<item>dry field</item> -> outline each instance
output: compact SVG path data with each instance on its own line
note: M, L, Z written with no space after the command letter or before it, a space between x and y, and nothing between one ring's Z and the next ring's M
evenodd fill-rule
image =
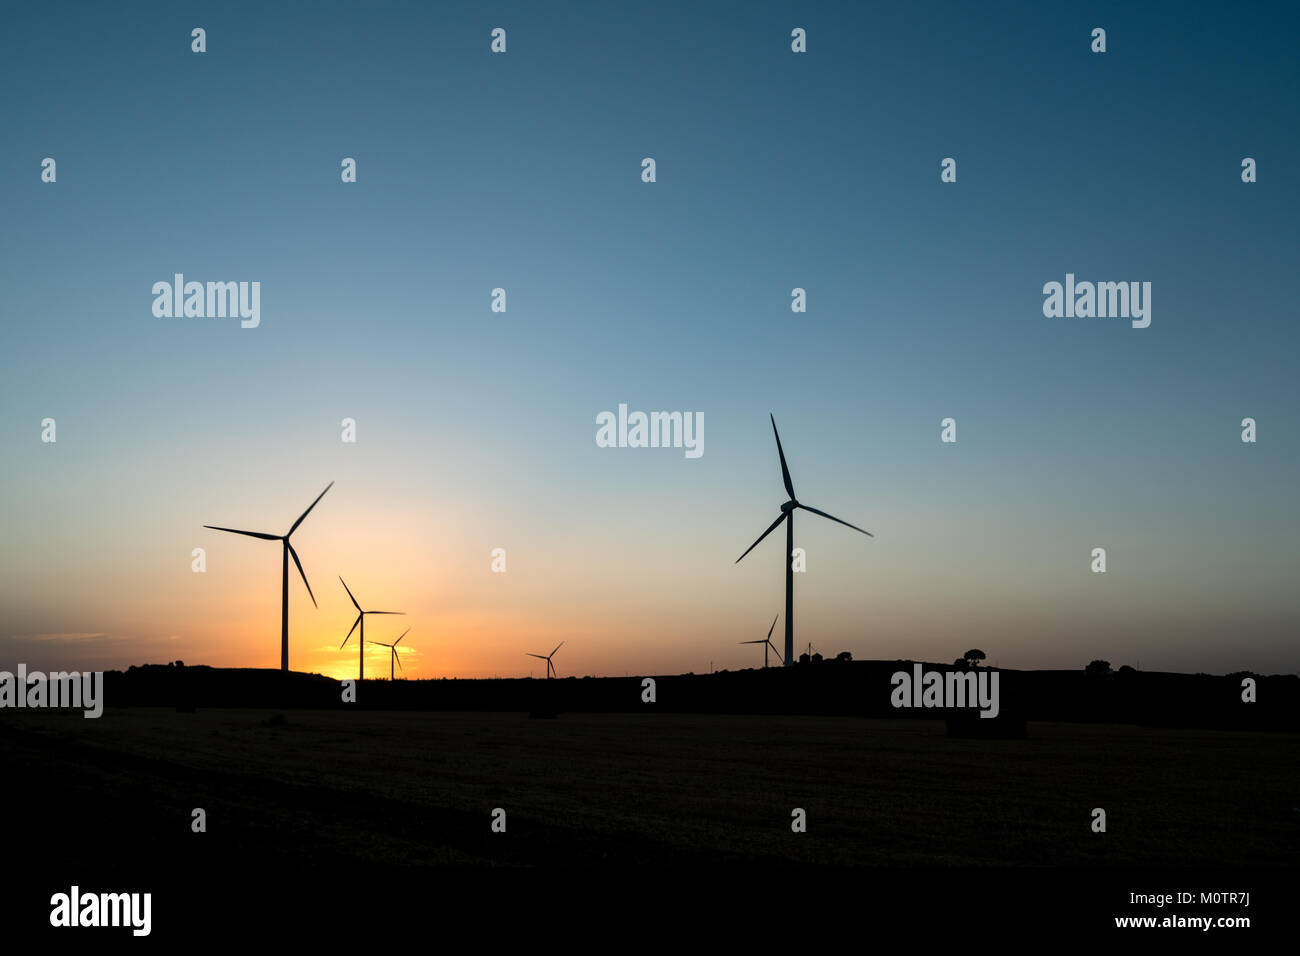
M32 825L16 838L32 852L92 853L128 853L140 861L194 859L191 808L205 808L209 830L200 852L210 864L270 860L297 865L342 861L448 865L771 863L858 865L1293 865L1300 842L1300 740L1297 735L1151 729L1127 726L1031 723L1028 740L950 740L941 722L809 717L566 714L549 721L518 714L208 710L185 714L162 708L109 709L99 721L65 713L6 711L0 721L0 756L11 771L21 767L24 815ZM1089 826L1093 807L1106 808L1109 832L1094 835ZM507 835L490 833L490 815L497 806L507 812ZM807 833L791 833L791 810L807 811Z

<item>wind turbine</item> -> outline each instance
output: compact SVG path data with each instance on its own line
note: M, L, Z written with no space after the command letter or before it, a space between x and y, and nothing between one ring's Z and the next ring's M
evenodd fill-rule
M389 647L393 656L390 661L390 681L394 679L393 674L393 662L395 662L400 669L400 660L396 651L396 646L409 631L409 627L398 639L391 644L387 644L383 642L368 642L376 645ZM371 612L375 614L380 612Z
M736 564L784 521L786 525L785 595L784 667L793 666L793 570L792 566L794 513L796 509L803 509L849 527L871 537L871 533L817 509L800 503L796 497L776 426L774 416L770 415L779 453L785 488L790 498L780 506L781 514L737 560Z
M776 648L771 642L770 638L778 616L774 616L774 620L766 638L762 639L738 642L740 644L764 644L764 669L768 668L768 647L776 653ZM782 659L778 651L778 659Z
M525 656L531 656L536 658L545 660L547 664L547 679L551 678L553 670L558 678L558 672L554 667L552 660L553 655L563 646L563 641L548 655L528 654Z
M288 586L288 560L291 555L315 607L316 603L297 554L290 542L290 537L333 484L335 482L331 482L293 524L287 533L282 536L215 526L203 526L206 528L244 535L265 540L279 541L283 542L282 567L282 622L281 645L281 672L288 672L288 615L289 609Z
M364 679L364 647L366 642L364 636L364 616L369 614L402 615L406 612L374 611L363 611L350 590L340 575L340 580L359 613L357 618L340 648L341 649L346 645L352 634L360 624L359 645L359 679Z

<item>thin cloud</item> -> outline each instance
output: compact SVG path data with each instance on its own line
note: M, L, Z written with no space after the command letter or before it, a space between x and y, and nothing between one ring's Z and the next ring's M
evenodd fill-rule
M107 632L62 632L58 633L24 634L9 634L9 640L20 641L43 641L72 643L108 639L112 639Z

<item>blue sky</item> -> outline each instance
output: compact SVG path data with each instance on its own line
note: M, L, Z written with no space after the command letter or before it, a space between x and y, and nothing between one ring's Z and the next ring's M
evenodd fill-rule
M953 658L975 643L1005 666L1081 666L1093 657L1176 670L1296 670L1297 402L1293 280L1297 251L1295 11L1287 7L925 4L477 5L321 4L299 14L252 5L24 8L0 40L6 148L0 154L5 289L0 392L7 466L0 480L7 537L0 596L15 661L278 663L278 558L201 532L202 523L285 526L332 479L305 564L317 592L350 568L379 599L412 607L426 673L505 673L557 635L579 673L738 666L782 602L778 538L731 566L784 500L767 414L775 412L801 499L876 532L872 541L806 516L796 528L810 567L796 582L796 641L857 656ZM706 453L595 448L595 414L618 406L703 412ZM153 317L151 287L179 271L195 281L259 280L262 324ZM1081 279L1152 282L1152 323L1043 317L1041 286L1069 272ZM339 589L295 619L295 660L328 671L327 638L351 623ZM491 576L486 554L500 545L512 556L507 575ZM190 574L190 549L209 547L210 572ZM939 443L939 420L958 420L957 445ZM58 420L57 446L38 441L43 417ZM358 420L357 445L339 442L341 418ZM1244 416L1259 421L1258 444L1238 440ZM1087 570L1096 546L1108 548L1107 575ZM508 53L490 54L489 31L507 29ZM808 54L789 52L793 27L808 30ZM342 157L358 160L358 182L339 182ZM939 160L952 156L959 181L939 183ZM39 181L44 156L58 160L58 183ZM206 28L208 53L190 52L192 27ZM1259 182L1240 182L1244 156L1258 160ZM808 313L789 311L793 287L807 289ZM508 313L489 312L489 293L506 288ZM1094 26L1107 29L1107 53L1088 50ZM658 182L640 182L644 156L656 158Z

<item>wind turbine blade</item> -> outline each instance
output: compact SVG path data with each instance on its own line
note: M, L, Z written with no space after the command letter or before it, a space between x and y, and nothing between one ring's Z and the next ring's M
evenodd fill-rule
M215 526L206 526L205 524L204 528L223 531L257 538L267 540L279 540L281 536Z
M398 669L404 669L401 664L400 657L396 651L394 646L392 651L394 659L398 665Z
M411 629L409 628L403 632L401 636L394 642L392 646L396 646L409 631Z
M530 653L526 653L526 656L531 656L536 658L550 661L546 656Z
M345 581L340 576L339 578L350 598L352 602L359 612L362 610L347 586Z
M798 507L829 519L858 531L868 536L875 537L871 533L860 528L817 509L801 504Z
M364 613L376 614L397 615L405 615L407 612L400 612L378 611L368 611Z
M321 493L293 524L285 537L290 536L299 526L324 495L332 486L334 482L332 480L328 486Z
M346 645L352 634L360 623L362 619L360 614L354 623L343 643L340 645L340 649Z
M783 475L783 479L786 490L792 501L796 498L791 478L781 444L778 431L775 424L774 417L770 412L770 416L778 448Z
M285 541L286 547L292 557L313 602L314 606L318 607L302 566L299 558L295 550L289 542L286 536Z
M550 656L553 656L563 645L564 641L563 641L552 651Z
M787 517L787 513L782 513L736 561L738 563L751 551Z
M777 653L778 659L783 664L783 659L780 653L775 646L770 640L766 643L772 648L773 652Z
M750 640L738 642L738 643L743 645L752 644L762 644L768 642L764 639L760 639L758 640Z
M767 638L769 641L775 625L778 616L774 616L774 620L771 627L769 628L769 632Z

